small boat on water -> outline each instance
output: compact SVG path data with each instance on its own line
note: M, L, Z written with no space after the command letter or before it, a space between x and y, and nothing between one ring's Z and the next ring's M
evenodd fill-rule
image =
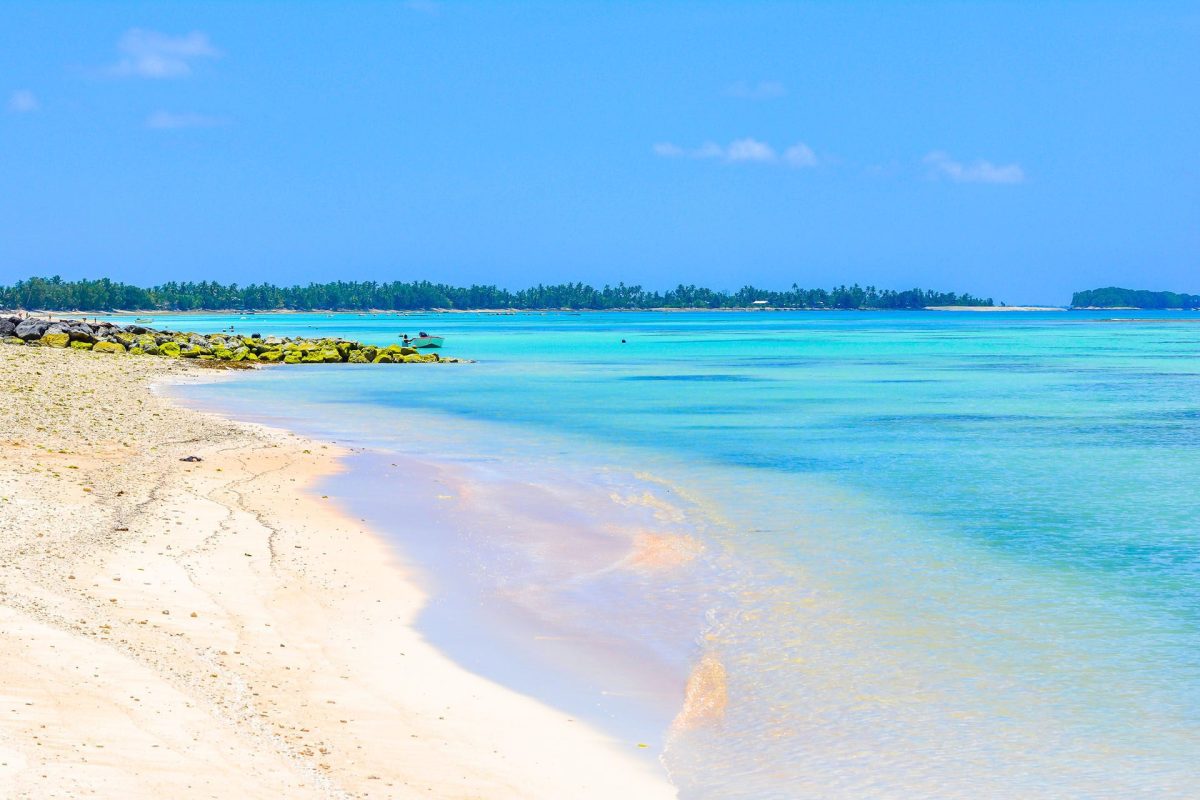
M419 349L424 348L440 348L444 341L444 337L430 335L422 330L417 337L409 338L406 333L402 337L402 345Z
M139 317L134 319L134 323L150 323L155 320L152 318L143 317Z

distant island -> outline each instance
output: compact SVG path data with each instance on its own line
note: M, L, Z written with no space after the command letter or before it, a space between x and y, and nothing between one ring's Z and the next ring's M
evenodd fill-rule
M666 308L739 309L760 307L818 309L919 309L938 306L992 307L994 301L963 294L913 289L900 291L843 285L829 290L793 287L782 291L762 290L749 285L733 293L682 285L663 293L621 283L599 289L580 283L537 286L514 292L491 285L453 286L428 282L334 282L283 287L265 283L242 285L211 282L170 282L147 289L105 279L72 281L37 277L0 287L0 308L54 311L83 310L151 310L174 311L216 310L295 311L328 310L431 310L435 309L524 310L566 309L585 310L628 310Z
M1200 308L1200 295L1193 295L1164 291L1137 290L1114 287L1108 287L1075 292L1071 304L1073 308L1129 308L1159 310L1175 309L1192 310Z

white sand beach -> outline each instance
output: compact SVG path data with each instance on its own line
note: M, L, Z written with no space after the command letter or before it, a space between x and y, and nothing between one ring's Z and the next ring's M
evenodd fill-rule
M220 375L183 361L37 348L0 347L0 377L6 395L0 428L0 797L13 798L119 797L124 798L670 798L676 794L652 759L555 709L469 673L426 643L411 625L425 599L390 547L326 499L305 489L338 468L338 447L176 406L150 390L155 381L211 379Z

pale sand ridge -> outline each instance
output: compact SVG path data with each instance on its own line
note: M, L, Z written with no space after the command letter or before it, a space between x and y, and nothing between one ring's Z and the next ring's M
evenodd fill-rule
M0 797L243 798L667 798L675 795L654 763L632 755L637 743L618 743L562 713L463 670L426 643L411 627L424 598L384 542L323 500L300 491L337 467L338 450L281 432L179 408L148 390L162 378L192 379L203 371L180 361L0 346L0 444ZM178 461L187 454L205 459L196 465Z

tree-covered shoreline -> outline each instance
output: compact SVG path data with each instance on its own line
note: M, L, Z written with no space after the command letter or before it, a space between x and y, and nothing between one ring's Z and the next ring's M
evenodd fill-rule
M1116 287L1097 288L1074 293L1071 306L1078 308L1118 308L1122 307L1155 310L1178 309L1200 309L1200 295L1192 295L1167 291L1136 290Z
M169 282L148 289L106 279L66 281L58 277L33 278L0 287L0 308L56 311L73 310L169 310L176 311L237 309L248 310L360 310L503 309L540 310L544 309L623 310L663 308L748 308L763 300L772 307L818 309L918 309L933 306L992 306L992 300L962 294L915 289L900 291L853 285L828 290L793 287L785 290L765 290L747 286L733 293L682 285L663 293L621 283L600 289L580 283L537 286L515 292L489 285L459 287L428 282L352 282L344 281L283 287L265 283L223 285L216 282Z

